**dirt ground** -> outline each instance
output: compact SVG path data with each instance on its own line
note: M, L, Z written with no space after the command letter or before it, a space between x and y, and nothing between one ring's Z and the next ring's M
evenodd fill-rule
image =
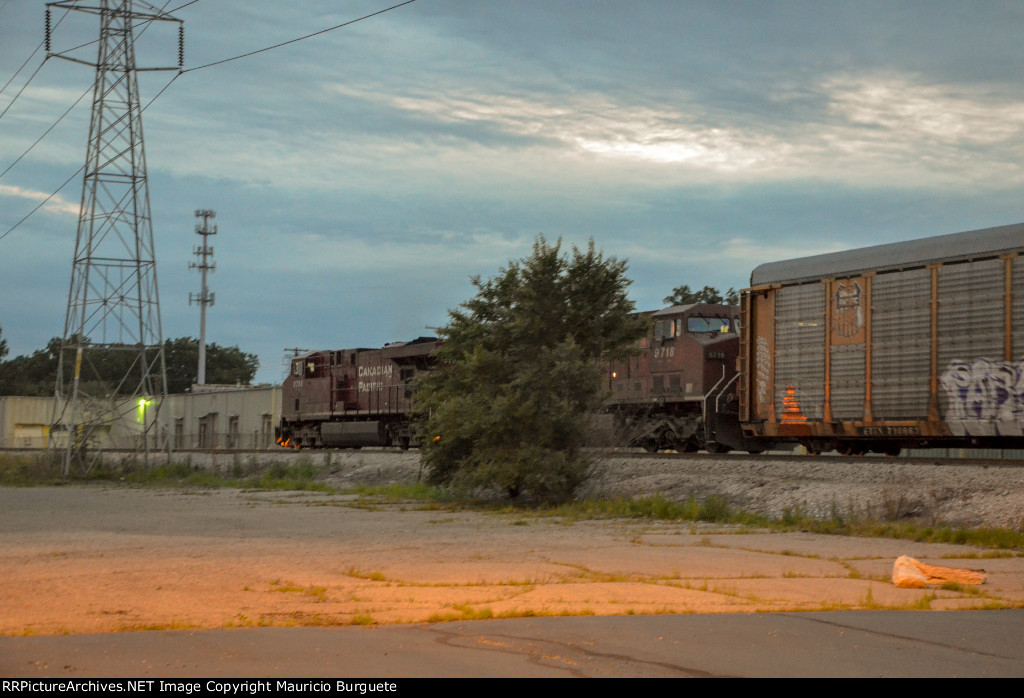
M658 522L616 521L569 522L522 513L499 514L422 509L420 504L375 504L351 495L214 490L146 489L94 485L38 488L0 488L0 635L108 632L132 630L305 625L360 625L543 615L595 615L903 608L932 610L1024 607L1024 556L999 556L973 547L805 534L740 533L728 527ZM922 590L896 589L889 580L895 558L905 554L933 564L987 570L988 582L980 587ZM363 453L334 456L329 464L335 484L390 480L417 470L416 456ZM651 489L678 495L702 489L677 477L669 489L663 465L634 466L631 475L614 486L624 494ZM1020 496L1020 467L1014 480L984 496L963 488L958 495L980 506L990 497L999 504ZM720 493L737 471L721 466L708 476L696 465L690 475ZM913 498L912 482L897 483L893 472L878 472L879 483L864 486ZM809 508L820 503L799 487L822 487L820 478L789 483ZM776 489L765 474L762 489Z

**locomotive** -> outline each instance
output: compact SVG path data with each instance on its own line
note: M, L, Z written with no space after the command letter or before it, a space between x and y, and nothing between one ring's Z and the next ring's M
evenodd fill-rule
M607 367L608 396L604 406L616 444L640 446L650 451L662 449L725 451L735 448L763 448L744 438L739 428L735 386L739 330L738 307L718 304L691 304L640 314L650 318L651 331L628 360ZM411 383L417 374L430 368L438 340L432 337L421 337L413 341L388 344L378 350L365 348L334 351L314 351L292 358L290 374L282 386L282 419L277 431L277 444L295 448L395 446L405 449L419 445L419 438L411 422Z
M810 454L834 449L851 456L871 451L894 454L910 446L1024 448L1024 223L759 265L752 273L750 287L741 292L741 305L694 304L641 313L650 319L650 332L628 360L608 366L605 416L615 443L659 450L723 452L739 448L756 454L779 442L800 443ZM418 373L430 369L437 338L423 337L379 348L311 352L294 358L282 391L282 420L277 430L278 444L293 447L417 446L419 441L410 421L411 382Z
M754 451L763 450L764 445L745 438L739 428L736 383L739 376L736 369L740 337L739 310L736 306L698 303L671 307L643 314L651 319L651 331L628 360L608 367L608 394L603 408L613 419L613 438L618 445L639 446L650 452L668 449L690 452L701 450L719 454L738 448Z
M418 445L418 437L410 421L411 399L411 384L416 375L430 367L438 342L435 337L421 337L411 341L391 343L377 349L361 348L336 351L314 351L292 358L289 375L282 384L282 421L276 429L276 441L281 446L295 448L397 446L403 449Z

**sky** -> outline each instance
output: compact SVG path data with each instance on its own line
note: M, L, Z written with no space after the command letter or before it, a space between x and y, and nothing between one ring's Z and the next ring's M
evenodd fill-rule
M286 348L337 349L412 339L446 323L447 311L474 295L470 276L493 277L509 260L527 257L537 236L584 248L591 238L605 255L629 260L630 295L639 309L656 309L676 285L744 288L759 263L1024 221L1024 0L971 2L916 1L423 0L287 46L211 67L202 66L313 33L389 7L399 0L198 0L173 13L186 26L185 73L159 72L140 74L142 102L153 100L143 117L164 337L199 336L199 309L187 300L201 285L194 263L196 209L216 210L215 270L208 282L217 299L207 316L208 340L260 355L259 382L280 382ZM23 224L7 232L84 164L91 96L87 96L0 180L0 326L13 356L32 352L63 332L82 181L78 175ZM34 0L0 0L0 86L0 144L0 172L8 168L92 86L94 69L38 53L16 72L42 41L45 3ZM138 66L177 65L177 29L154 25L135 41ZM96 17L75 12L53 31L54 51L98 38ZM93 61L90 46L74 54Z

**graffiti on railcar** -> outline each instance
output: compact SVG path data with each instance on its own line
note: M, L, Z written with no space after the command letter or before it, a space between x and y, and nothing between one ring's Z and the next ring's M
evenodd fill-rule
M1010 362L980 358L973 361L953 361L939 379L945 391L948 403L945 419L952 433L959 436L1021 436L1024 432L1024 361Z

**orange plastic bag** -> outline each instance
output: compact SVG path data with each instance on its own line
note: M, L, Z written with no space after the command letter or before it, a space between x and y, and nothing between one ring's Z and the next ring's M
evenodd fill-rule
M944 567L926 564L907 556L901 556L895 561L892 578L895 586L903 588L926 588L930 586L936 586L946 583L954 583L970 585L977 585L985 583L987 576L983 570L975 570Z

